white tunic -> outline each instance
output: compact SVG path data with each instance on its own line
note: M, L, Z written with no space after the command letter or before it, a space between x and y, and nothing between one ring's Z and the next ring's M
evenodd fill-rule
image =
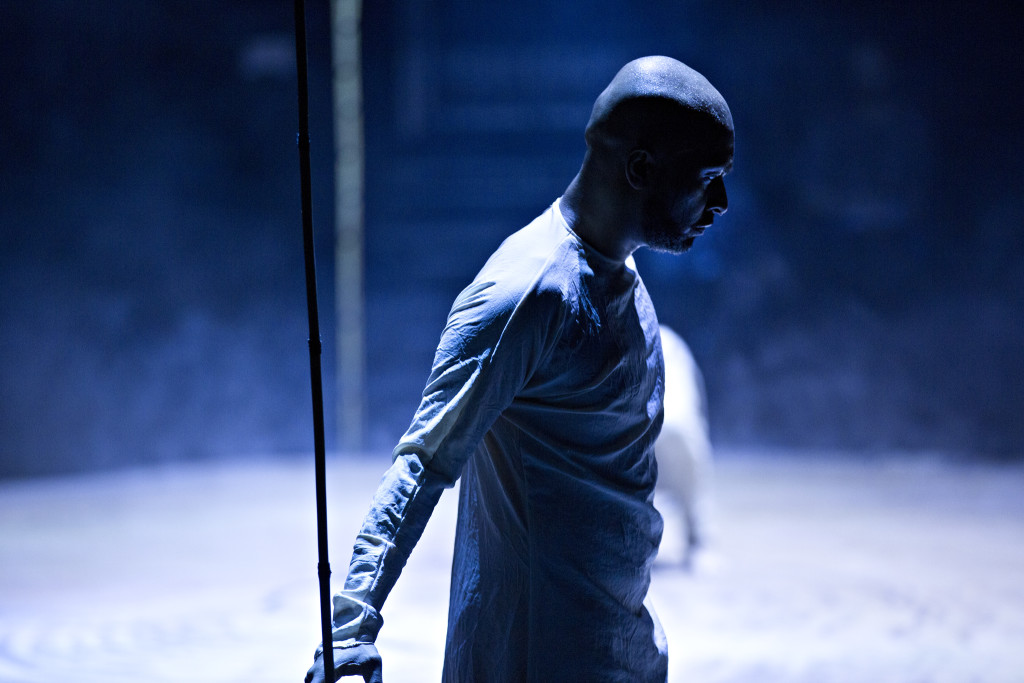
M564 681L664 682L667 668L666 648L659 624L645 605L651 567L662 533L662 520L651 504L657 470L652 447L662 420L663 368L656 316L631 258L619 263L596 252L569 229L556 203L532 223L508 238L454 303L415 419L395 450L395 462L383 480L357 542L345 588L335 596L335 646L372 641L381 625L379 610L443 488L462 478L451 588L444 680L461 682Z

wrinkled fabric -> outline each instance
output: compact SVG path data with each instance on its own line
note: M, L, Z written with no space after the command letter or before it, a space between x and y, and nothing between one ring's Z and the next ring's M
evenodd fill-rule
M556 203L532 223L507 239L453 304L415 419L399 444L358 539L344 589L335 596L335 645L372 641L381 625L380 609L441 491L462 476L443 680L478 683L524 681L665 682L668 658L661 628L645 601L663 522L651 503L657 470L652 447L662 420L663 369L657 322L651 303L631 257L625 263L608 259L588 246L568 228Z
M355 542L344 588L333 596L333 642L336 647L346 647L361 643L374 643L383 621L379 611L404 566L444 488L451 483L426 471L416 454L399 455L383 477Z

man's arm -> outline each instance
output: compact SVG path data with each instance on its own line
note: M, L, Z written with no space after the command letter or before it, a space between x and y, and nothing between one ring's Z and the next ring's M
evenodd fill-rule
M370 509L357 536L344 587L333 596L333 642L335 662L335 675L361 675L371 682L375 671L379 675L380 657L373 645L382 624L380 611L420 536L444 488L452 484L448 480L429 471L415 453L405 453L397 457L382 479ZM317 651L314 665L307 674L307 681L323 681L322 646Z
M493 292L494 282L472 284L455 301L436 353L433 366L412 423L394 451L394 463L384 476L357 538L344 587L333 598L333 643L337 674L371 676L363 672L379 665L379 656L372 646L383 623L379 612L420 536L444 488L453 486L467 461L502 410L509 405L529 375L536 358L542 354L550 304L540 311L522 309L519 296ZM318 648L317 657L321 673L323 667ZM315 663L310 675L317 676Z
M334 595L333 638L335 647L374 642L382 623L379 612L419 538L445 486L451 484L425 468L415 453L399 455L383 477L355 543L347 577L343 589Z

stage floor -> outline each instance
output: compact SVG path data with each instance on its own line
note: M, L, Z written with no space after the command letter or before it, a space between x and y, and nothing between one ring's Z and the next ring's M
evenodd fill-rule
M1007 683L1024 681L1024 467L951 464L923 457L858 460L836 456L724 453L716 464L715 550L689 574L671 566L657 569L651 592L671 645L670 680L693 683ZM0 682L151 683L300 682L319 638L312 459L251 458L243 462L189 465L68 478L0 483ZM439 679L443 646L455 496L448 491L384 611L385 625L379 642L387 683L421 683ZM328 464L332 564L337 581L347 565L350 543L387 458L332 458Z

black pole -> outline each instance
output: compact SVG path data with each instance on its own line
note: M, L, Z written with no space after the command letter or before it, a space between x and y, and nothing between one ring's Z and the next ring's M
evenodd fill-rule
M332 612L328 550L325 467L325 439L321 359L321 342L319 330L312 214L309 129L308 120L308 86L305 13L304 0L295 0L294 4L299 123L298 142L300 164L301 208L304 248L307 303L309 326L309 349L314 433L318 551L318 568L325 680L333 682L334 662L332 640Z

